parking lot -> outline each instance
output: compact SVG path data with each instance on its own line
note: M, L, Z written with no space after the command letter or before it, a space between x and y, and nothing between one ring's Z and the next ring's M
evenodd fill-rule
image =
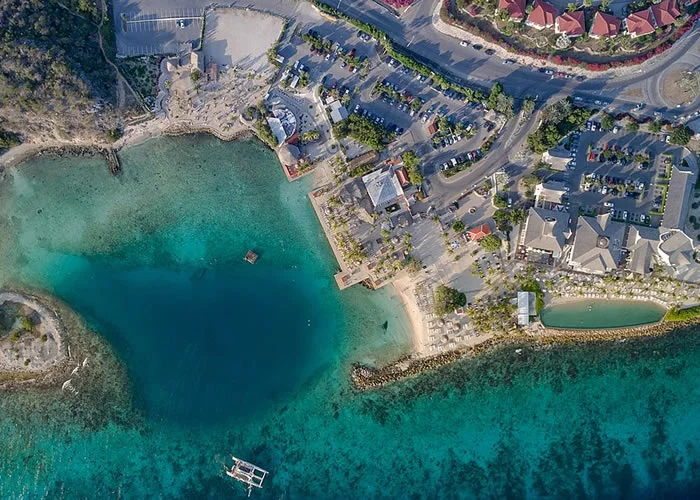
M551 179L565 182L570 189L569 200L572 212L578 209L582 213L590 214L611 212L614 218L636 223L658 225L661 217L656 213L660 208L662 184L665 180L666 169L679 152L679 148L665 143L661 137L642 133L586 131L573 135L569 146L575 158L567 171L554 174ZM645 156L649 161L640 161Z
M331 44L334 48L326 53L315 51L298 36L293 41L294 46L282 48L281 54L288 58L289 65L298 60L309 69L312 81L322 82L325 87L340 90L340 96L347 95L347 111L363 114L396 134L396 141L389 146L394 153L407 149L415 149L423 159L423 167L427 175L436 171L442 163L448 162L460 152L477 149L488 134L483 109L474 104L469 105L452 92L441 92L430 86L430 82L392 60L380 58L376 51L376 42L348 26L326 23L318 26L302 26L299 31L306 33L311 30ZM428 127L436 118L447 116L453 124L460 122L471 125L476 131L475 136L446 137L444 144L434 149ZM346 64L338 50L346 54L354 50L354 56L363 60L364 67L356 67ZM394 97L376 90L377 83L394 89ZM348 152L352 157L363 149L350 146ZM419 100L423 106L411 106L413 100Z
M125 9L114 20L117 34L117 51L120 56L130 56L175 53L198 45L201 35L203 8L189 8L176 9L134 10Z

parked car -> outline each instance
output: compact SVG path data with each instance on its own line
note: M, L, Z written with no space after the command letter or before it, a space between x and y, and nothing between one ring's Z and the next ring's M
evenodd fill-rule
M463 40L460 42L460 46L465 47L467 47L469 44L469 42L465 40Z

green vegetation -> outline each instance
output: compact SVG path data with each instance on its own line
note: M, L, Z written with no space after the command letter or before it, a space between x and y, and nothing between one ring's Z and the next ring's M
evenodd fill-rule
M601 121L601 128L606 131L612 130L615 125L615 120L610 114L606 113L602 116Z
M452 227L453 231L457 232L455 233L460 233L465 230L465 225L461 220L457 220L453 223Z
M651 133L658 133L660 132L662 128L662 124L658 121L654 121L650 123L649 122L648 128Z
M417 112L423 107L423 100L419 97L410 97L403 92L396 91L391 85L385 85L381 82L377 80L371 94L385 95L390 99L402 104L407 104L413 110Z
M2 65L0 72L0 115L3 119L2 128L22 136L35 135L55 131L65 136L101 136L99 121L88 111L99 102L114 103L116 99L115 73L100 54L97 25L99 18L94 3L84 0L65 0L61 3L38 0L15 0L0 3L0 58ZM112 23L107 19L105 31L112 31ZM103 119L112 122L113 116L106 112Z
M157 82L157 78L159 71L160 56L142 56L138 57L123 58L118 60L119 67L134 89L143 97L154 97L158 94Z
M502 246L502 241L497 235L493 234L488 234L482 238L479 242L480 247L488 252L494 252L500 250Z
M333 131L336 138L340 140L348 136L376 151L381 151L384 147L384 141L386 137L386 131L382 127L375 123L369 118L353 113L346 119L333 125Z
M635 121L630 121L625 127L628 132L634 133L638 131L640 127L638 123Z
M26 316L22 316L20 320L20 321L19 325L22 330L29 332L33 331L33 327L34 327L33 323L30 317Z
M202 73L198 68L197 70L196 68L192 70L190 74L190 78L192 82L197 82L202 77Z
M700 306L695 306L687 308L681 309L676 307L669 310L664 317L664 321L685 321L695 319L700 317Z
M458 308L466 306L466 295L458 290L440 284L435 290L434 299L434 303L435 313L439 316L443 316L452 312Z
M271 148L274 149L277 147L277 140L265 118L267 111L263 102L258 104L258 118L255 125L258 137Z
M371 171L375 167L371 164L364 164L353 167L349 170L348 174L353 177L360 177Z
M508 207L508 202L505 196L505 195L496 193L493 197L493 205L497 208L504 209Z
M21 137L17 134L5 130L0 127L0 150L4 149L8 149L15 146L21 144Z
M527 212L525 209L519 208L510 210L502 209L496 210L493 215L494 220L499 231L508 232L512 229L512 226L524 222L527 217Z
M320 133L317 129L313 129L302 134L301 137L302 142L306 143L311 142L312 142L319 139L320 137Z
M556 146L559 141L569 133L583 125L593 112L587 108L577 107L572 105L570 98L566 98L556 103L544 110L542 123L538 129L527 137L527 144L531 151L538 153L542 153Z
M693 131L689 127L685 125L681 125L673 129L670 135L670 142L677 145L686 146L689 142L693 135Z
M513 116L513 111L514 101L513 97L507 95L504 91L501 83L495 83L492 88L486 104L487 108L500 112L509 118Z
M523 118L528 118L534 112L535 106L535 100L531 97L526 97L523 102L522 107Z
M408 172L410 182L414 185L419 186L423 183L423 175L420 169L419 164L419 159L414 151L407 151L402 154L402 160L404 165Z

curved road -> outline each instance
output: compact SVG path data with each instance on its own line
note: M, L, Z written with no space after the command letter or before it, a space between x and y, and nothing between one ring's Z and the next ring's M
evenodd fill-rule
M530 95L539 95L541 102L557 94L576 94L593 99L616 100L629 103L643 103L659 108L661 112L667 111L659 96L654 94L640 97L621 96L622 91L629 86L646 86L644 82L661 73L678 61L697 67L700 31L698 24L669 51L639 66L635 73L622 76L606 74L581 82L564 79L553 79L526 66L502 64L502 60L495 56L489 56L470 47L461 47L458 40L436 30L432 23L432 16L437 2L442 0L418 0L399 19L390 11L372 0L341 0L338 5L341 11L351 16L372 24L384 31L398 44L409 49L417 55L438 64L444 72L462 80L487 88L497 81L501 82L508 93L520 98ZM673 111L681 114L694 111L699 105L693 105Z

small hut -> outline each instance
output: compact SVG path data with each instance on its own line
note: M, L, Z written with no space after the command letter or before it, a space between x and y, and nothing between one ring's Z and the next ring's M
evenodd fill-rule
M258 257L258 255L251 250L249 250L243 259L252 264L253 264L257 261Z

